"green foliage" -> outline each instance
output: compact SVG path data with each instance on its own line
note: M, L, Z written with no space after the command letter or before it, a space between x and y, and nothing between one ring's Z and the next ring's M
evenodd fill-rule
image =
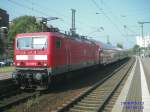
M134 52L135 51L139 50L140 46L138 45L134 45L133 48Z
M40 102L39 97L40 97L38 93L37 93L35 98L32 98L27 101L25 105L25 108L22 110L25 112L39 112L39 104Z
M10 41L14 40L14 36L15 37L17 33L25 33L29 32L27 33L33 32L37 32L41 30L41 25L40 24L36 22L36 18L33 16L21 16L19 17L14 19L10 25L10 29L8 34L9 40L12 40Z
M133 48L133 52L135 53L140 51L140 46L138 45L134 45Z
M123 48L123 45L121 43L117 43L117 47L119 48Z
M16 69L12 66L3 66L5 67L0 67L0 73L9 72L15 71L13 70Z

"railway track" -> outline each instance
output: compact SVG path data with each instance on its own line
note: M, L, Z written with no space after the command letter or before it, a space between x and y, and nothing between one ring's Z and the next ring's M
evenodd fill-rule
M115 102L110 102L112 103L108 105L108 103L111 99L112 97L116 97L119 93L117 94L115 93L123 82L124 82L124 79L126 79L128 73L132 67L134 62L134 60L130 61L121 66L116 70L108 76L84 92L79 96L75 98L70 101L66 102L67 103L62 105L64 106L58 108L55 112L88 112L95 112L102 111L107 112L111 109L112 105Z
M129 60L127 59L119 62L112 64L114 65L109 65L103 68L104 67L98 67L92 68L90 71L89 69L87 74L87 72L80 72L80 75L77 77L71 78L75 80L72 82L70 82L64 81L55 85L51 86L53 88L51 88L47 91L41 93L39 97L36 97L30 100L30 98L27 102L23 103L20 103L20 104L16 106L16 105L11 108L8 109L8 111L16 110L14 111L16 112L49 112L54 110L61 106L61 105L70 99L74 98L74 97L79 95L82 92L86 90L90 87L97 82L98 82L98 79L102 79L108 75L113 71L115 70L124 63L125 63ZM30 102L31 100L32 104L30 107L27 107L28 103L28 101ZM85 79L85 73L87 77ZM73 73L76 75L77 75L77 73ZM78 81L81 80L82 82ZM99 75L100 73L101 75L101 76ZM92 73L92 77L91 75Z
M26 91L28 92L23 91L20 89L19 89L18 85L14 83L11 79L6 79L8 80L4 80L0 81L0 85L1 83L0 88L0 112L4 111L12 106L17 105L19 103L23 102L28 99L32 97L37 96L35 95L39 93L38 92Z
M15 90L11 92L7 92L4 94L3 95L5 96L1 96L0 94L0 99L3 99L1 100L0 101L0 112L4 110L6 110L12 106L15 106L19 104L20 103L24 102L28 99L32 97L36 96L36 94L40 94L36 92L32 93L31 92L29 93L30 92L25 92L15 89L17 90ZM120 64L117 64L117 66L120 66Z
M0 101L0 112L2 112L11 107L25 101L30 98L33 97L34 97L38 94L40 93L38 92L22 92L24 91L17 90L16 94L13 94L13 96L7 97L2 98Z
M13 106L30 98L36 96L37 93L38 95L38 92L27 92L20 90L18 86L14 83L13 82L12 80L8 80L0 82L1 83L0 90L0 112L1 112L11 107L12 106Z

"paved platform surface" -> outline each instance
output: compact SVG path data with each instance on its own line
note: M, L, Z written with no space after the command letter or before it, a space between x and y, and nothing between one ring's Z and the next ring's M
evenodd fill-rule
M0 73L0 80L3 80L11 78L11 76L12 72L7 72L5 73Z
M136 57L136 61L124 86L114 106L112 110L112 112L150 112L150 58L146 58Z

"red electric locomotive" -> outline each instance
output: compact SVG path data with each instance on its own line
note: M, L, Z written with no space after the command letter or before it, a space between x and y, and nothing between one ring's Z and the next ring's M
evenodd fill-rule
M59 32L38 32L34 33L27 33L17 34L16 39L15 37L14 52L14 63L16 67L16 69L12 76L19 85L23 88L29 88L46 89L51 81L51 77L56 75L58 76L63 74L61 73L63 73L83 68L99 64L99 56L100 58L99 46L92 41L86 39L79 36L76 36L72 37L71 35L67 35Z

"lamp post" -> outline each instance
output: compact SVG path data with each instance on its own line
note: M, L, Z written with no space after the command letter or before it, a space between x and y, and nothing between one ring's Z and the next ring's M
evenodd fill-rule
M149 23L150 23L150 22L139 22L137 23L141 25L141 34L142 38L144 41L143 45L145 49L145 46L146 48L145 41L143 30L143 25Z

